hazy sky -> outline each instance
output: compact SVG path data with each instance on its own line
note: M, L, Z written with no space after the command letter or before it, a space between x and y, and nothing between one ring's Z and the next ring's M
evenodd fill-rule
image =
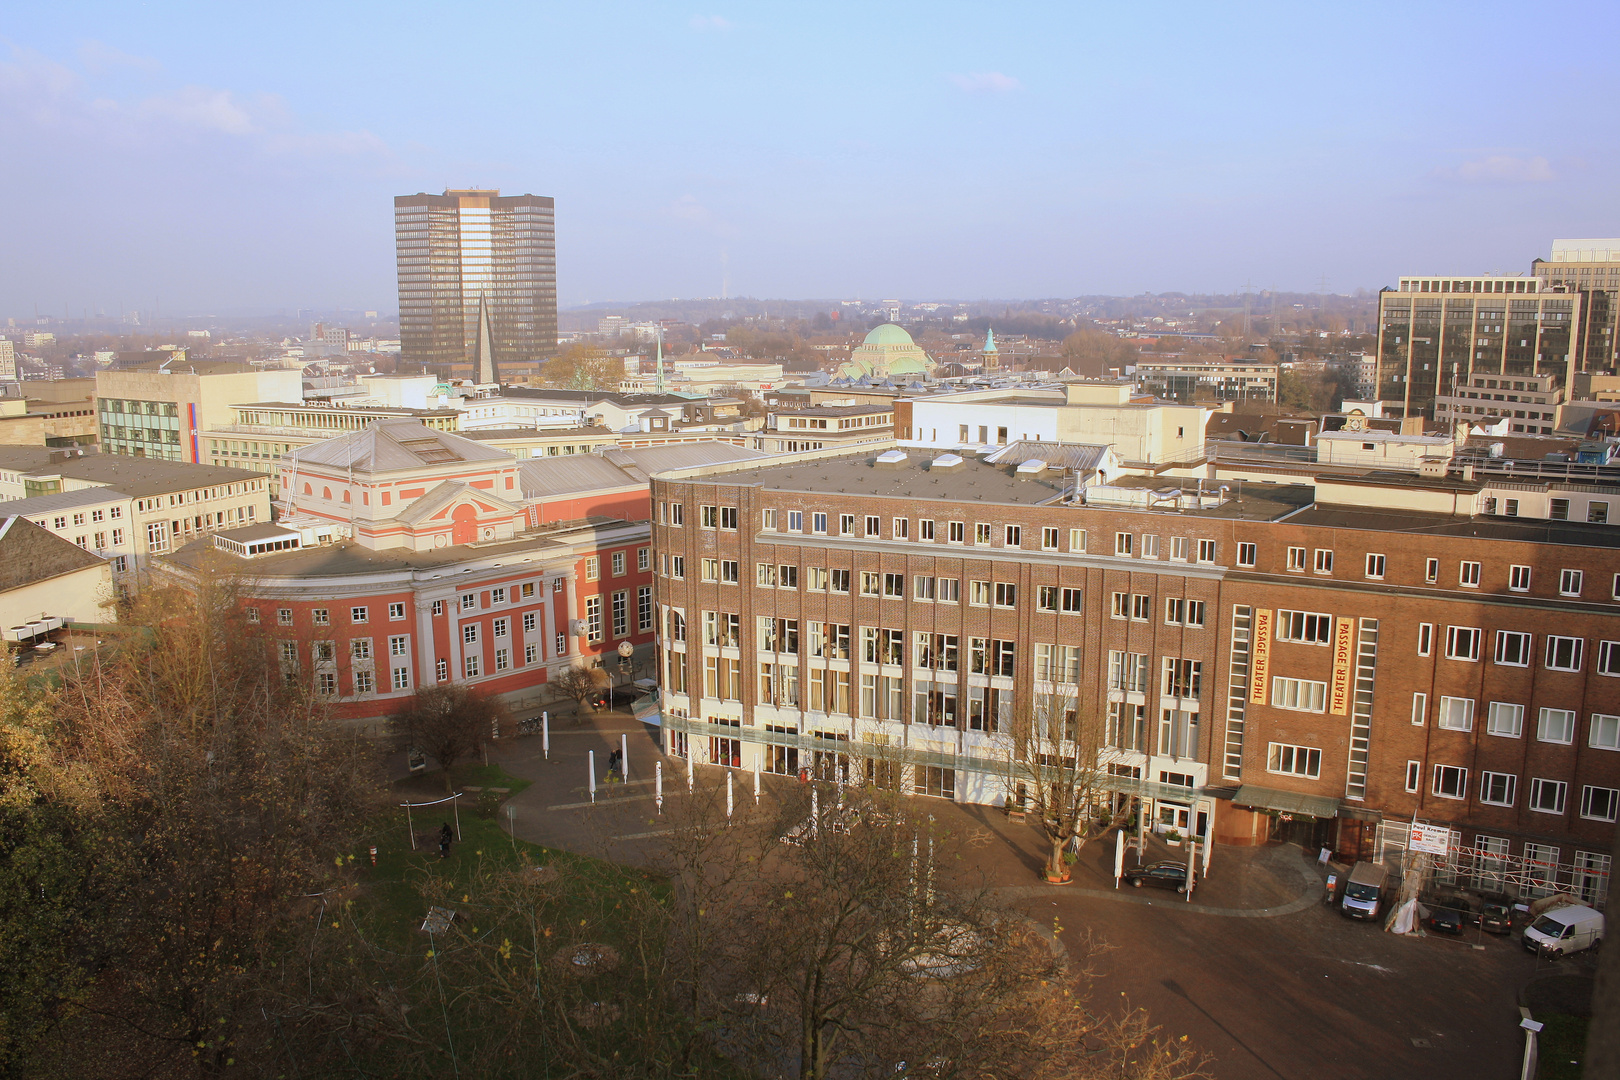
M1258 287L1376 289L1404 273L1521 271L1558 236L1620 236L1615 102L1620 99L1620 4L1587 0L1546 7L1517 2L1395 3L784 3L687 7L664 3L119 3L9 3L0 19L0 315L160 306L169 314L334 305L395 308L391 196L474 184L556 197L562 303L720 294L789 297L1005 298Z

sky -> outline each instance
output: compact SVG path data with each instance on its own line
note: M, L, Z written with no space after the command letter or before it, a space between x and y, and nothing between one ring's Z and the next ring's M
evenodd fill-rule
M116 3L6 4L0 21L0 315L160 308L164 314L255 313L302 307L396 309L391 197L474 185L555 197L561 304L725 295L792 298L1002 299L1176 291L1377 289L1408 273L1524 272L1555 238L1620 236L1619 4L1580 0L1549 8L1495 2L1067 3L556 3Z

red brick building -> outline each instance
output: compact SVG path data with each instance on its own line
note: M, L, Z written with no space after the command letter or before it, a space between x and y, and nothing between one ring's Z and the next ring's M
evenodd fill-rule
M646 471L664 451L645 451L613 461L592 454L521 461L477 442L408 421L386 421L291 453L279 478L287 514L276 523L228 531L164 560L165 571L187 579L219 569L222 551L245 582L245 611L273 643L289 677L309 678L345 718L370 722L387 715L417 686L452 681L482 686L515 702L537 698L538 688L562 667L603 663L618 671L621 644L644 649L652 640L654 614ZM728 446L720 451L684 448L681 463L754 455Z
M1228 488L1165 476L1123 478L1108 485L1079 485L1060 469L871 450L794 456L742 470L725 466L663 473L652 481L664 718L671 749L724 764L783 771L832 756L861 773L861 760L900 755L903 783L915 792L999 805L1005 797L1006 728L1015 708L1063 694L1107 731L1099 764L1116 790L1144 799L1155 824L1231 842L1258 842L1278 829L1334 846L1344 858L1381 857L1414 819L1449 826L1476 879L1501 879L1503 866L1549 868L1528 889L1573 888L1601 902L1620 797L1620 535L1611 524L1488 517L1484 485L1457 477L1369 475Z

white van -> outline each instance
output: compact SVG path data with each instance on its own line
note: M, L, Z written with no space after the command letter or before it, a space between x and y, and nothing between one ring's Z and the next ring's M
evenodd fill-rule
M1565 955L1598 945L1603 940L1605 923L1603 914L1586 905L1571 905L1544 912L1524 931L1522 941L1526 950Z
M1348 917L1369 920L1377 919L1380 911L1382 894L1387 878L1387 867L1363 861L1355 864L1345 886L1341 903L1341 913Z

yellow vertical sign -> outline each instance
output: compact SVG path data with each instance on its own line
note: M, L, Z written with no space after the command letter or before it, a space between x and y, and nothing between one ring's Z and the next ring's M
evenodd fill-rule
M1354 619L1342 617L1336 619L1333 649L1333 672L1330 701L1330 712L1336 715L1347 715L1350 710L1351 688L1351 675L1354 657Z
M1254 611L1250 669L1249 704L1265 705L1267 701L1267 689L1269 677L1269 654L1272 632L1272 611L1268 609L1258 609Z

